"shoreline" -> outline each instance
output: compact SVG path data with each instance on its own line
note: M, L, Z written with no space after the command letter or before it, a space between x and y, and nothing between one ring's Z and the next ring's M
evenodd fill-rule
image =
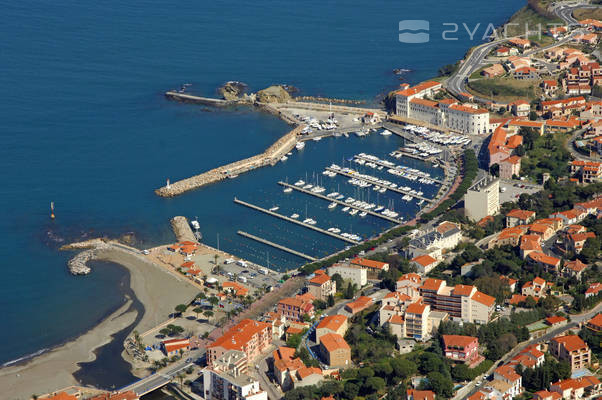
M131 375L135 376L133 367L123 355L123 340L135 330L143 332L163 321L173 310L175 305L189 301L198 293L198 289L188 283L184 279L180 280L148 261L131 253L113 246L109 246L98 251L96 262L110 262L126 270L128 276L125 280L129 287L123 293L125 302L92 327L78 336L34 356L0 368L0 385L8 397L18 399L29 399L34 394L41 394L55 391L59 388L74 385L80 385L76 377L86 382L98 381L102 380L101 373L106 373L107 366L95 365L97 361L102 362L111 353L104 354L103 348L119 347L121 351L113 356L130 365L129 370ZM165 301L168 295L170 301Z

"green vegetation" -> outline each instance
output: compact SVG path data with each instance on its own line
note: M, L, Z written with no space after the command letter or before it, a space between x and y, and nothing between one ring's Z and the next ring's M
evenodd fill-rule
M516 371L522 378L523 387L532 392L540 390L548 386L549 383L564 379L568 379L571 375L571 366L566 362L557 362L553 357L548 357L541 367L532 368L522 368L522 364L517 366Z
M184 332L184 328L181 328L183 327L176 325L170 324L164 328L159 331L162 335L168 336L172 336L180 334Z
M537 99L541 91L536 80L521 80L510 77L495 77L493 78L482 78L469 81L468 86L471 89L479 96L490 98L497 101L509 101L519 99Z
M530 35L528 39L540 45L544 45L549 43L553 40L550 36L545 36L544 32L555 24L561 25L564 23L553 14L547 11L546 7L540 0L528 0L528 5L518 11L511 17L510 21L513 25L507 27L507 37L522 35L527 31L536 33ZM541 37L539 34L541 25Z
M464 195L472 184L473 181L477 174L478 168L478 161L473 150L471 149L464 150L463 159L463 180L453 194L432 211L426 213L421 216L421 221L429 221L445 212L463 198Z
M445 65L438 70L439 76L444 77L453 75L456 72L460 65L460 61L457 62L453 64L449 64Z
M571 159L570 153L566 148L565 144L569 137L569 134L551 133L539 136L529 129L522 129L521 133L524 139L524 146L526 153L521 162L521 174L526 175L541 182L542 173L549 172L551 176L557 179L568 175L569 171L568 163Z

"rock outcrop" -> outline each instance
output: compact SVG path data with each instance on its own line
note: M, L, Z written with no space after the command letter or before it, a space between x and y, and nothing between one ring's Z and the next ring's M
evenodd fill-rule
M290 95L287 90L283 87L279 85L274 85L262 90L261 90L256 93L256 97L257 101L264 103L285 103L292 100Z
M244 94L247 89L247 85L241 82L234 81L230 81L225 83L222 87L218 88L218 92L225 100L232 101L238 100Z

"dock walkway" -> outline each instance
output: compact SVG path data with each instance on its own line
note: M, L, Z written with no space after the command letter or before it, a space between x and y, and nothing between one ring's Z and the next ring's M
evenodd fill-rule
M348 173L341 170L334 169L326 166L326 170L351 178L356 178L367 182L379 187L413 197L431 203L435 200L415 194L413 194L409 191L404 190L399 188L392 188L388 186L385 186L377 182L376 179L363 177L359 177L355 174Z
M289 184L285 182L280 181L277 183L283 186L291 188L300 192L310 195L332 202L336 203L343 206L347 206L351 208L356 209L361 212L364 211L373 216L384 219L391 222L398 224L403 223L403 220L391 217L369 210L364 209L345 202L340 200L334 199L318 193L311 192L311 190L304 189L301 187Z
M267 214L287 221L307 228L324 234L356 245L358 241L351 239L315 226L311 225L269 210L238 199L234 197L234 202L248 207Z
M256 241L273 247L281 250L308 260L312 262L318 260L313 257L287 247L256 236L240 230L238 230L237 233L242 236Z

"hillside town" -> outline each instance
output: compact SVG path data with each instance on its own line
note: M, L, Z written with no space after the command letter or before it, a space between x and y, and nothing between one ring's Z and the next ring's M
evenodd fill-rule
M557 26L544 32L552 43L544 46L519 36L496 43L469 80L467 90L458 93L439 79L412 85L404 83L394 93L395 105L384 122L399 127L408 135L420 136L411 127L419 126L442 135L460 135L472 141L456 152L455 166L462 172L454 193L429 212L384 233L325 258L307 263L296 271L276 272L207 252L201 243L183 240L143 254L199 288L194 301L177 306L168 323L144 334L130 336L126 345L132 364L148 373L142 382L154 388L151 378L166 376L173 393L185 399L230 400L320 399L325 400L380 399L561 400L595 399L602 395L600 360L602 356L602 241L602 70L597 49L602 22L587 18L574 27ZM84 388L72 388L36 397L51 400L135 400L146 394L139 385L89 396ZM529 81L533 90L526 96L503 103L495 93L483 91L497 81Z

